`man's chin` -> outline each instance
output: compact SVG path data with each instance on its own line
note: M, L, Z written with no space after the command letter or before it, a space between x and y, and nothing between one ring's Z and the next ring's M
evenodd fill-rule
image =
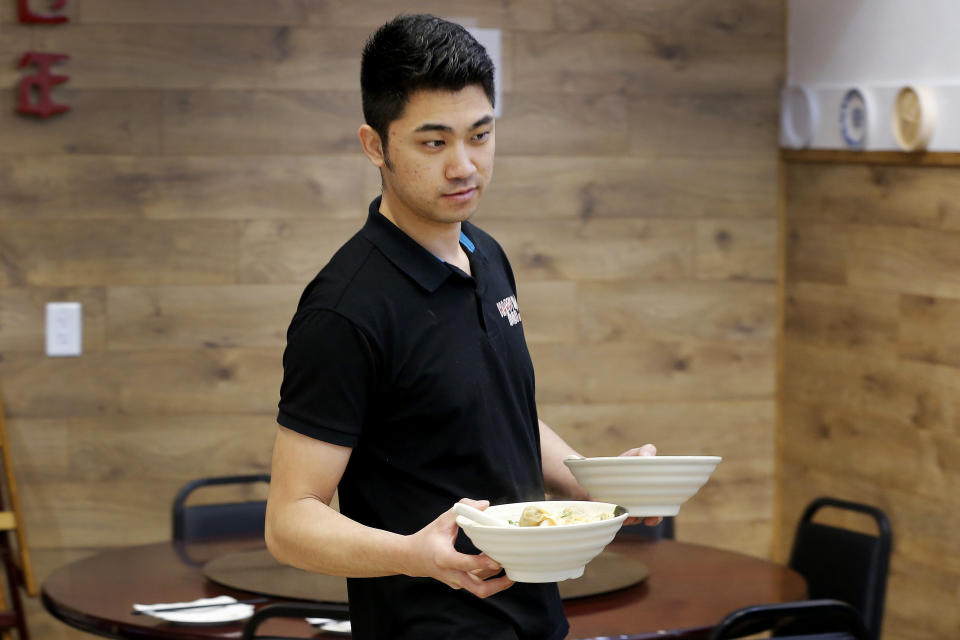
M478 197L474 202L470 203L470 206L466 206L458 208L445 208L445 210L438 212L438 218L442 218L444 221L453 222L462 222L470 220L479 208L479 201Z

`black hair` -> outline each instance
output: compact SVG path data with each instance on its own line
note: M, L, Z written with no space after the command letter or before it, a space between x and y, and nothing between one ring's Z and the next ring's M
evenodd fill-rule
M390 123L401 117L411 94L419 90L437 90L458 91L470 85L480 85L493 106L494 100L494 66L484 47L462 26L427 14L399 15L378 29L365 43L361 64L361 85L363 113L366 123L379 133L385 152Z

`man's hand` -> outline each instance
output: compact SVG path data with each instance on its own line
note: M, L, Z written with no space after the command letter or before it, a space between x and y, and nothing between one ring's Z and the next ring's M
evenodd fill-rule
M652 444L648 443L640 447L631 449L619 455L621 456L654 456L658 453L656 447ZM624 523L624 525L631 525L643 523L649 526L655 526L662 523L663 517L649 517L645 518L635 517L630 517Z
M489 579L485 579L500 572L500 565L484 554L475 555L459 553L454 547L459 527L456 523L456 515L451 508L418 532L409 536L409 553L404 573L416 577L430 577L440 581L455 589L463 588L483 599L508 588L515 583L505 576ZM489 502L462 499L461 502L482 510L489 506Z

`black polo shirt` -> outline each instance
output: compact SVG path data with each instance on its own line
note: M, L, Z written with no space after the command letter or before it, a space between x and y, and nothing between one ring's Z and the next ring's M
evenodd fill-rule
M367 224L334 255L304 292L288 331L278 423L303 434L353 449L339 488L341 513L363 524L405 535L420 530L461 498L488 499L494 504L544 498L533 368L524 337L513 274L503 250L491 237L469 223L462 224L461 242L469 258L472 277L435 257L379 213L379 197L370 204ZM521 638L561 639L568 630L555 584L518 584L485 600L430 579L392 576L348 580L353 636L358 639ZM477 552L461 532L456 546L464 552Z

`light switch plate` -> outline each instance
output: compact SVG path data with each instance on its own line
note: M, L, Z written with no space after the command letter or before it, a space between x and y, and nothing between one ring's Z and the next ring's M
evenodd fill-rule
M80 356L82 352L82 304L78 302L51 302L46 304L46 355L53 357Z

